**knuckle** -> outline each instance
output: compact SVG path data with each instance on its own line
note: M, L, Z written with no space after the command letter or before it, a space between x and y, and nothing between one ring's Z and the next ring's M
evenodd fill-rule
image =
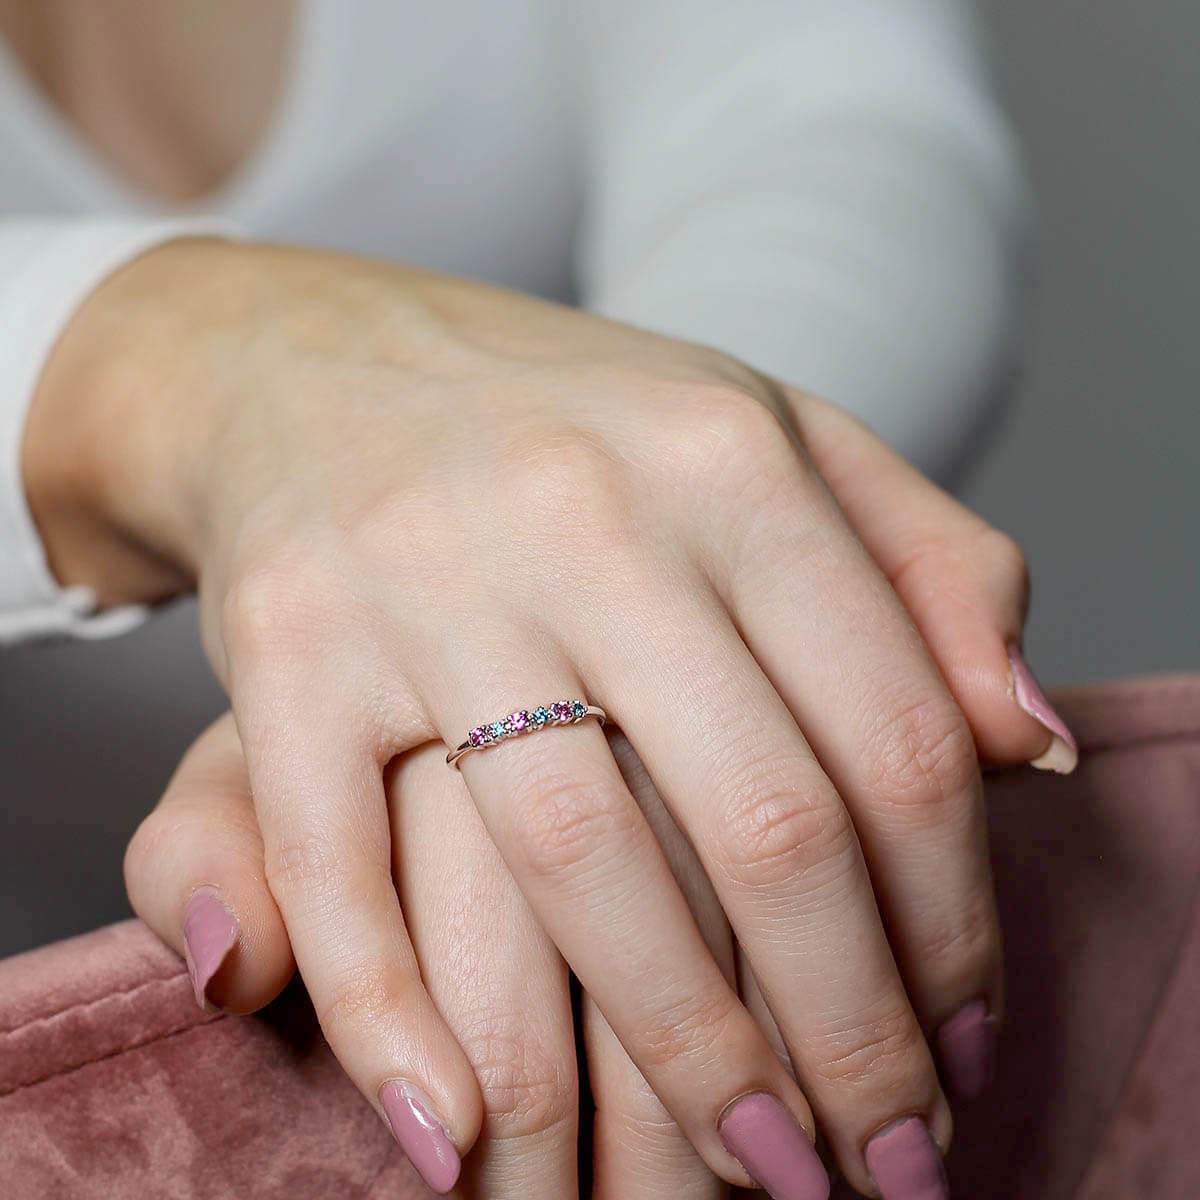
M888 804L909 809L935 820L945 817L948 804L958 806L972 799L979 772L974 740L962 714L949 698L934 697L925 697L900 705L887 716L871 741L873 749L868 754L868 784L874 794Z
M159 810L154 810L141 821L127 845L123 860L123 873L126 889L132 898L139 893L139 884L153 864L161 860L160 850L166 827Z
M998 925L989 896L982 893L960 909L952 917L933 927L921 938L918 952L923 971L930 976L945 981L947 986L968 986L971 982L987 977L1000 956L1000 941Z
M688 427L679 431L678 442L686 457L692 461L717 466L730 460L754 464L757 470L775 461L785 452L790 462L792 457L789 438L779 419L763 401L750 390L723 383L690 390L688 396Z
M570 780L547 780L531 790L528 799L514 807L516 834L527 868L535 874L545 876L575 876L593 862L611 860L615 845L639 843L644 834L638 809L613 787Z
M1018 585L1023 588L1028 585L1029 571L1028 564L1023 550L1017 541L1005 532L988 525L979 536L978 551L991 566L995 575L1014 585Z
M308 890L324 893L340 884L344 868L339 856L329 840L313 835L296 835L284 840L267 852L265 864L265 877L272 892L277 896L285 896Z
M298 655L311 645L315 636L337 619L338 608L333 587L323 582L319 571L306 569L298 562L281 560L262 562L237 577L226 592L221 609L221 630L227 646L237 654L259 656L280 653L290 656Z
M419 984L411 977L399 971L376 967L350 971L334 985L328 994L313 1003L321 1027L331 1044L337 1045L348 1038L361 1035L363 1030L376 1030L382 1021L411 1019L416 1007Z
M524 443L502 455L494 489L497 506L504 512L529 515L522 533L536 553L549 551L569 564L572 574L592 578L601 562L606 576L627 572L637 560L638 532L631 512L629 474L600 436L574 429L559 429L530 434Z
M774 784L756 784L747 788L735 789L717 817L714 830L716 858L720 867L733 882L748 888L774 888L796 879L798 875L820 864L842 860L853 845L853 835L849 820L839 804L818 796L816 790L808 793Z
M266 852L264 867L265 880L274 897L294 913L314 917L339 909L376 904L393 886L387 865L363 859L332 839L319 833L306 831L286 837Z
M612 453L600 438L582 430L572 428L549 429L528 436L504 455L501 464L501 480L509 502L516 505L515 511L551 513L574 507L578 499L604 501L617 496L619 469Z
M639 1067L654 1070L707 1063L717 1058L728 1040L726 1036L733 1016L733 999L719 990L709 989L699 995L687 996L650 1015L645 1021L638 1058Z
M538 1137L574 1120L576 1104L576 1081L574 1063L541 1050L541 1039L516 1020L507 1023L491 1020L459 1040L475 1072L492 1135L503 1139Z
M905 1008L896 1007L864 1021L858 1021L821 1039L810 1069L818 1084L834 1088L869 1086L874 1090L885 1091L912 1079L914 1072L919 1069L923 1038L913 1014Z

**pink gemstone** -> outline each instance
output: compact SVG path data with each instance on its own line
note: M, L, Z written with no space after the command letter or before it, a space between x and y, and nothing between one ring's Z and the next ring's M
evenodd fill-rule
M552 714L556 720L563 721L571 719L573 715L572 706L569 702L560 701L552 704L551 708Z
M484 745L488 739L488 735L486 729L481 726L473 728L469 731L468 740L471 745L476 747Z
M528 727L529 721L529 717L526 711L522 710L511 713L508 719L510 726L515 732L522 732Z

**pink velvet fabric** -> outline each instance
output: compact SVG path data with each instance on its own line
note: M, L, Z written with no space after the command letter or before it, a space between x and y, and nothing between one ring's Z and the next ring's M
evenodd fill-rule
M1200 1099L1200 920L1200 677L1177 677L1058 692L1056 699L1084 748L1080 772L1068 779L1021 770L991 777L988 788L996 869L1007 938L1008 1010L995 1088L961 1117L949 1167L956 1195L982 1200L1196 1200L1200 1195L1200 1141L1195 1132ZM241 1019L200 1013L181 963L134 921L0 962L0 1196L7 1200L280 1198L310 1200L325 1197L409 1200L427 1196L380 1120L346 1081L321 1039L302 991L295 987L264 1015Z

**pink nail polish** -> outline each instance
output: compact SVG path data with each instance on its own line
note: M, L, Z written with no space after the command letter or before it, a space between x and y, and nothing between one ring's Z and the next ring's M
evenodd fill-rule
M758 1185L767 1191L772 1200L827 1200L830 1189L828 1177L807 1134L780 1100L768 1093L760 1092L741 1097L726 1108L718 1123L718 1132L725 1147L738 1161Z
M393 1080L384 1084L380 1090L379 1099L396 1140L428 1186L437 1194L446 1194L455 1186L461 1170L461 1159L443 1124L436 1118L432 1105L425 1093L405 1081Z
M917 1117L908 1117L892 1123L873 1136L866 1146L864 1158L883 1200L949 1200L950 1194L941 1154L924 1121Z
M236 918L220 899L216 889L207 886L193 893L186 904L183 920L183 931L185 946L185 957L197 1004L203 1009L207 1009L207 987L237 942L239 934L239 924Z
M957 1098L964 1101L973 1100L983 1093L991 1083L994 1070L996 1041L995 1026L985 1002L981 1000L969 1003L941 1026L936 1035L939 1062L947 1088Z
M1060 716L1053 709L1017 646L1013 644L1009 648L1009 658L1016 700L1021 708L1040 723L1052 735L1050 744L1044 753L1032 760L1031 765L1037 769L1050 770L1063 774L1070 774L1076 767L1078 760L1078 747L1074 737Z

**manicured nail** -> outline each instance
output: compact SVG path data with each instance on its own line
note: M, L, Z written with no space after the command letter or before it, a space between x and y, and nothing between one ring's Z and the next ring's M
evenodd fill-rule
M718 1123L718 1132L725 1147L739 1162L755 1182L775 1200L827 1200L830 1190L829 1179L811 1142L803 1129L782 1102L769 1093L759 1092L741 1097L726 1108Z
M994 1071L996 1042L995 1026L985 1002L981 1000L969 1003L940 1027L936 1036L939 1060L946 1085L956 1098L964 1101L973 1100L985 1091L991 1082Z
M437 1118L428 1097L421 1090L406 1082L394 1080L383 1084L379 1098L395 1138L428 1187L438 1194L446 1194L455 1186L461 1170L461 1158L445 1127Z
M193 893L186 905L183 921L185 957L197 1004L203 1009L208 1009L206 991L209 984L238 940L239 924L232 912L222 903L216 890L205 886Z
M949 1200L950 1194L941 1154L924 1121L917 1117L908 1117L892 1123L874 1135L864 1148L866 1164L884 1200Z
M1030 762L1033 767L1069 775L1076 767L1078 760L1078 748L1075 738L1060 716L1054 711L1016 644L1009 646L1009 657L1016 700L1021 708L1040 723L1052 735L1049 747L1039 756Z

